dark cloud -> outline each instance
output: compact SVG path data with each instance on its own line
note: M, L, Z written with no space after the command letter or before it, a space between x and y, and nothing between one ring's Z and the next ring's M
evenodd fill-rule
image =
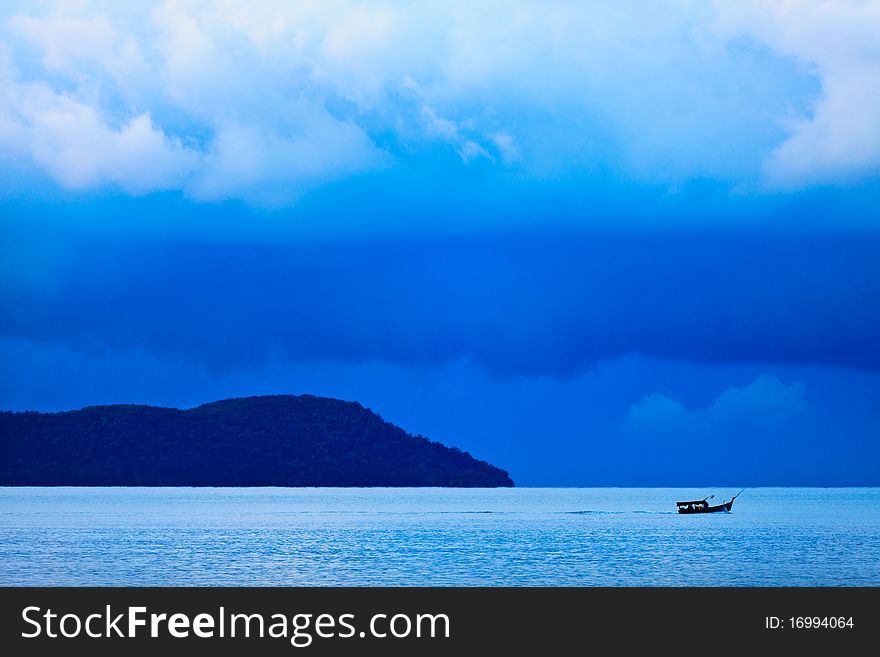
M30 249L42 255L3 275L0 327L4 336L67 344L79 349L130 348L204 364L216 371L256 365L277 358L295 361L326 359L357 361L376 359L410 365L441 363L467 357L496 375L537 374L565 376L591 366L601 359L634 352L656 357L703 362L752 361L825 364L871 369L880 368L880 284L880 237L761 235L741 232L575 232L542 234L534 231L517 235L262 244L115 239L64 239L64 255L53 256L51 235L6 242L10 251Z

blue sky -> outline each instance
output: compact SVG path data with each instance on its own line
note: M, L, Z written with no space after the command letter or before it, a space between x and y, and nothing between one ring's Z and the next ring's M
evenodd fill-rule
M880 52L880 13L873 4L805 2L757 3L458 3L157 3L122 9L115 3L11 3L0 16L0 408L57 410L97 403L134 402L186 406L228 396L306 392L359 400L388 419L506 467L520 485L880 484Z

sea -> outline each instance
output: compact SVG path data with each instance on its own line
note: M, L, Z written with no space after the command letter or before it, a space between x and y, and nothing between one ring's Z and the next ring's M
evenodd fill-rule
M605 488L421 489L361 488L0 488L0 586L775 586L880 586L880 488L748 488L736 499L731 513L677 515L675 502L715 494L714 504L737 493L736 489Z

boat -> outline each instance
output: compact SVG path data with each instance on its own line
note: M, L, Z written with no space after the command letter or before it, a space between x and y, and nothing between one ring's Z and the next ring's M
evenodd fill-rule
M682 501L676 502L678 513L683 514L709 513L720 512L730 512L732 507L733 501L743 492L742 490L727 501L725 501L718 505L710 505L709 500L714 499L714 495L709 496L701 500Z

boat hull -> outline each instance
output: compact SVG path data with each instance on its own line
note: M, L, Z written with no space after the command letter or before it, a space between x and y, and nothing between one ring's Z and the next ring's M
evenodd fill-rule
M692 508L678 507L678 513L683 514L699 514L706 513L727 512L731 511L733 500L720 505L701 507L694 507Z

